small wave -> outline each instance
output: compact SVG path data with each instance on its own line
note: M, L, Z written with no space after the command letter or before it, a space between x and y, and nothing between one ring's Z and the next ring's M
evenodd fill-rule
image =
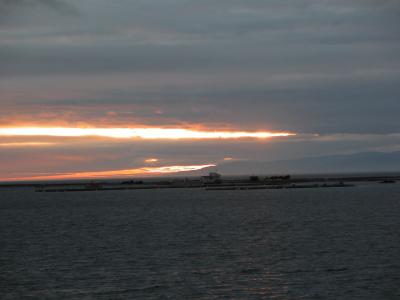
M338 272L347 271L348 269L347 267L344 267L340 268L329 268L324 271L328 272Z
M95 294L99 295L111 295L124 294L134 292L151 292L159 290L165 288L165 286L161 285L147 285L149 286L138 287L134 288L120 289L104 291L100 291Z
M254 274L259 272L262 270L259 268L246 268L248 269L244 269L239 272L242 274Z

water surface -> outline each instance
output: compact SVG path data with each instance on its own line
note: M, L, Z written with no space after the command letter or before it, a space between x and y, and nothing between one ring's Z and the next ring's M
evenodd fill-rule
M290 190L207 191L199 189L181 189L62 193L36 193L28 189L0 191L0 299L400 299L400 185L386 185L372 184L349 188Z

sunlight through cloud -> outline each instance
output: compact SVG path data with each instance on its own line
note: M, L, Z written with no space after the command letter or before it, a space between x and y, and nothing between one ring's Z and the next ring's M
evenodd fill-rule
M60 174L48 175L42 175L26 177L12 178L4 178L3 181L20 181L43 180L54 180L77 179L97 179L116 178L120 178L132 176L161 175L178 173L182 172L195 171L210 167L217 166L214 164L204 164L202 165L176 165L172 166L150 167L137 168L133 169L129 169L106 171L80 172Z
M10 127L6 128L0 128L0 136L46 136L69 137L98 136L103 137L128 139L126 138L153 139L228 139L251 138L264 139L276 137L286 137L295 135L294 133L284 132L252 131L201 131L186 129L160 128L75 128L53 127Z

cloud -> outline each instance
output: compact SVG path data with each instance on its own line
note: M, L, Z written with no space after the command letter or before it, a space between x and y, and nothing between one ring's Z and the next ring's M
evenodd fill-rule
M255 130L286 131L321 135L319 139L294 140L289 143L225 143L209 144L215 155L198 143L173 145L158 143L139 145L101 144L118 157L89 162L84 167L91 171L97 164L104 169L125 169L127 161L138 163L150 157L157 157L171 165L182 158L179 164L190 164L190 160L201 162L231 157L242 159L248 154L261 159L274 157L278 159L295 158L308 153L312 154L357 151L368 148L394 149L399 144L395 138L391 143L388 134L399 132L400 78L399 1L355 0L271 0L267 1L251 0L194 0L80 1L0 0L1 21L0 40L0 125L60 125L69 127L94 125L109 127L140 125ZM47 147L49 158L53 151L67 152L78 145L71 143ZM69 167L54 163L52 171ZM104 155L103 150L90 148L93 153ZM10 147L1 147L10 156ZM363 135L357 141L351 135ZM79 18L70 18L79 13Z
M0 178L3 181L21 181L44 180L60 180L83 179L98 179L121 178L132 178L132 176L154 176L176 174L181 175L186 173L184 172L198 171L206 168L215 167L215 164L205 164L201 165L179 165L156 167L147 167L132 169L88 172L64 173L59 173L53 174L49 173L45 174L41 173L34 173L29 176L24 175L17 177L8 177Z
M77 15L78 13L77 8L66 1L62 0L0 0L0 10L8 14L17 12L18 9L20 9L38 6L48 8L60 14L65 15Z
M42 173L50 175L73 173L101 172L109 170L125 170L140 169L147 165L143 162L149 158L156 158L160 161L152 163L150 167L202 165L206 163L221 165L226 157L233 157L235 161L247 162L252 161L265 162L342 154L350 154L374 151L385 152L400 150L400 134L383 135L379 134L370 135L350 134L317 136L313 135L301 135L288 139L281 139L260 141L250 140L228 140L220 141L216 140L204 141L159 141L119 140L88 137L69 138L51 137L0 137L0 144L8 145L0 148L0 163L2 167L0 174L0 178L33 176Z

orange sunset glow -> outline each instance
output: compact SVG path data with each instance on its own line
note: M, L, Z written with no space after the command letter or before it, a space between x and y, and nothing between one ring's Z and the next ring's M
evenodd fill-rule
M6 181L19 181L42 180L49 180L72 179L93 179L116 178L120 178L138 175L142 176L151 175L173 174L176 173L192 171L200 170L206 168L215 166L215 164L205 164L201 165L178 165L172 166L150 167L137 168L133 169L115 170L108 171L88 172L82 172L70 173L51 175L42 175L25 177L11 178L6 179Z
M125 139L131 138L148 139L231 139L248 138L265 139L277 137L286 137L295 135L294 133L284 132L254 131L201 131L186 129L164 128L81 128L59 127L8 127L4 128L0 128L0 136L43 136L66 137L75 137L94 136Z
M146 161L144 162L149 163L154 163L159 161L159 159L155 158L149 158L144 160Z
M33 147L37 146L37 147L54 145L54 143L46 142L12 142L10 143L0 143L0 147L22 147L33 146Z
M232 130L211 130L195 128L129 127L90 127L12 126L0 127L0 148L4 151L11 149L25 153L24 159L14 162L12 167L8 160L2 165L9 171L3 171L0 177L1 181L47 180L113 178L133 176L137 175L141 176L173 174L183 172L200 170L215 165L211 162L218 161L216 157L206 157L192 161L185 152L177 158L169 158L168 166L159 166L160 162L166 160L170 154L163 154L162 150L155 156L150 152L138 153L139 149L145 149L150 141L167 140L179 142L189 141L226 140L231 139L241 143L241 139L266 140L276 138L294 137L295 133L285 132L274 132L263 130L256 131ZM71 139L83 138L85 137L106 138L110 141L124 142L124 144L102 144L100 139L85 139L83 148L80 143L71 143ZM126 159L127 165L130 161L143 162L129 169L123 165L109 167L106 163ZM93 163L105 164L99 171L88 171ZM71 171L70 167L79 161L79 165ZM78 153L72 156L74 160L69 159L71 151ZM122 151L123 147L133 147L126 152ZM197 161L206 161L207 163L198 165ZM234 160L230 157L225 157L224 161ZM34 155L35 158L30 159L28 155ZM174 151L180 152L179 146ZM134 147L128 144L137 143Z

